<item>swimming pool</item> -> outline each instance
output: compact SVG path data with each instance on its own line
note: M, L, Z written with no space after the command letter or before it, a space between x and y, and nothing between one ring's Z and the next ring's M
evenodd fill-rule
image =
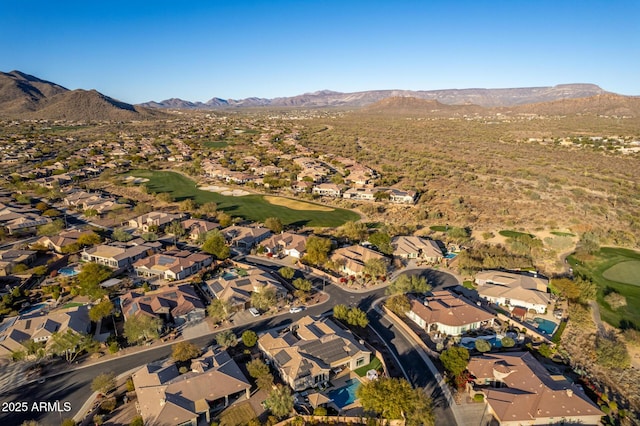
M461 342L461 345L468 349L472 350L475 349L475 341L479 338L474 338L470 340L464 340L468 338L463 338ZM501 348L502 345L501 340L496 337L493 337L489 339L484 339L492 345L492 347L497 348Z
M45 303L38 303L40 304L33 305L26 308L25 308L18 313L20 314L26 314L38 311L47 306L47 304Z
M545 334L550 335L552 335L555 330L557 325L555 322L545 319L537 317L533 319L535 320L534 321L537 325L538 330Z
M335 403L337 407L341 409L351 404L356 401L356 391L361 384L359 380L355 379L350 379L345 382L345 385L339 388L333 390L328 393L328 397Z
M235 279L237 277L234 273L230 272L224 272L221 278L227 281Z
M452 259L456 257L457 255L457 253L449 253L444 256L447 259Z
M62 267L64 268L60 268L58 271L59 274L65 276L74 276L79 274L79 272L73 267Z

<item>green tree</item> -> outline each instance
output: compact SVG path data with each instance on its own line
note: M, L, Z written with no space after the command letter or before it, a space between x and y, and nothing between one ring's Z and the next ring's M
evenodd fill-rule
M199 348L194 344L190 342L186 341L182 341L172 345L172 357L175 361L184 362L188 361L199 356L201 352Z
M262 376L266 375L270 373L269 367L260 359L255 359L246 364L247 370L249 374L252 378L257 379Z
M369 236L368 241L376 247L383 253L389 255L393 254L393 248L391 244L391 238L389 234L385 232L377 232Z
M232 222L232 217L228 214L224 212L219 212L217 215L217 220L221 227L228 227Z
M281 418L287 416L293 409L294 400L289 387L278 384L275 389L272 389L264 403L267 407L276 417Z
M78 244L82 246L90 246L94 245L99 244L103 241L102 240L100 236L94 232L84 234L79 237L77 241Z
M113 312L114 308L114 304L108 299L103 299L97 304L90 308L89 313L89 317L93 322L97 322L103 318L107 317Z
M84 264L81 269L81 272L76 276L80 294L88 296L93 300L97 300L106 294L106 291L100 287L100 283L111 277L112 272L111 269L103 265L90 262Z
M92 391L97 392L104 394L108 394L116 388L116 377L114 373L110 372L106 373L102 373L95 377L91 383L91 387Z
M469 359L469 353L467 349L460 346L454 346L442 352L439 357L444 367L452 376L457 377L461 375L466 370Z
M258 340L258 336L257 335L254 331L250 330L246 330L242 333L241 337L242 341L245 346L250 348L255 346Z
M144 426L144 421L142 417L138 415L139 416L135 416L129 424L129 426Z
M140 315L136 316L133 316L126 320L124 326L124 335L128 342L132 344L147 340L159 338L159 333L162 327L162 320L158 318L144 315Z
M309 280L302 278L298 278L293 281L293 286L297 289L306 292L310 292L312 288L312 282Z
M570 300L575 301L579 299L581 293L580 288L576 282L568 278L555 278L550 281L550 288L554 293L558 295L566 298Z
M197 210L198 206L196 202L192 199L191 198L187 198L180 202L180 203L179 207L180 211L191 212L193 212Z
M251 305L257 309L265 311L269 309L276 304L277 300L275 291L271 288L264 288L257 292L253 292L251 295Z
M186 231L180 221L174 220L176 221L173 221L166 227L165 232L173 235L177 238L180 238L186 235Z
M328 254L331 248L331 241L325 238L314 236L310 236L307 241L306 248L306 253L304 259L311 264L316 265L321 265L327 262L328 258Z
M231 313L231 307L229 303L225 301L218 299L213 299L210 304L207 308L207 312L210 317L215 324L219 323L227 320Z
M425 293L431 290L432 287L428 284L425 278L418 275L413 275L401 274L386 290L387 294L392 294L421 293Z
M217 343L221 346L226 348L227 347L231 347L236 346L238 341L235 333L231 330L224 330L217 334L215 338Z
M396 314L403 318L411 308L410 299L404 294L395 294L387 299L386 304L385 302L386 307Z
M215 230L208 232L206 240L202 247L202 250L216 257L216 259L222 260L227 259L230 255L230 249L226 244L226 240L220 231Z
M77 424L73 418L66 418L62 421L61 426L76 426Z
M42 236L53 236L59 234L64 228L64 221L60 220L61 219L57 219L52 222L42 225L37 228L37 235Z
M477 351L481 352L482 353L487 352L491 350L491 344L487 341L483 339L476 339L474 345Z
M383 259L373 258L365 262L364 267L364 273L377 277L385 275L387 271L387 264Z
M502 347L507 348L511 348L515 346L515 342L513 338L506 336L505 337L501 339L501 343Z
M112 238L117 241L124 242L131 241L134 237L123 228L116 228L112 233Z
M422 425L433 425L435 420L433 412L431 399L427 396L423 389L414 389L405 379L391 378L380 378L380 379L362 384L356 391L356 395L359 399L362 406L366 411L374 412L386 419L406 419L407 424L413 426Z
M280 275L284 278L289 280L292 279L295 274L295 270L293 268L284 266L286 267L281 267L278 271Z
M66 332L59 332L53 333L50 339L49 348L50 352L56 355L63 357L68 363L72 363L81 353L92 353L97 351L100 345L99 342L95 341L91 335L78 333L67 328Z
M346 320L347 318L348 313L349 309L346 305L342 304L339 304L334 306L333 311L333 315L336 319L341 320Z
M362 222L347 221L343 226L338 229L338 235L343 236L354 242L359 242L364 240L367 238L368 232L367 226Z
M353 307L349 309L347 316L347 323L350 325L359 327L364 328L368 325L369 321L367 318L366 313L357 307Z
M537 349L539 354L544 357L547 358L551 357L552 353L552 349L551 348L548 344L544 343L543 343L539 345Z
M265 219L264 226L269 229L274 233L278 233L282 232L283 228L283 225L281 219L277 217L270 217Z
M217 210L217 204L214 202L207 202L209 203L205 203L199 208L199 212L203 215L209 217L215 217Z
M580 276L576 279L576 283L580 290L580 295L577 300L581 303L586 304L590 301L596 299L597 293L597 287L595 283L591 280Z

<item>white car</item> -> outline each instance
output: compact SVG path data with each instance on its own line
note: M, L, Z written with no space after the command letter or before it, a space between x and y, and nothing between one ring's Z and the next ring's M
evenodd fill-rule
M304 309L305 308L299 306L297 307L291 307L289 311L291 313L298 313L303 311Z
M255 317L259 317L260 315L259 311L255 308L251 307L253 308L249 308L248 310L251 314L251 315Z

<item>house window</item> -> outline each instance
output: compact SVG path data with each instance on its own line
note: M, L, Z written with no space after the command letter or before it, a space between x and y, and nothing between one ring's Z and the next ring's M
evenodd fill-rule
M365 360L364 357L362 357L356 360L356 367L360 367L360 366L364 365Z

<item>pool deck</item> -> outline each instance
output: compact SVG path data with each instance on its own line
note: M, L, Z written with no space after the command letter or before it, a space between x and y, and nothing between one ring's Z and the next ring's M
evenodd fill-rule
M323 392L327 395L332 391L346 386L348 381L352 379L360 382L361 383L365 383L366 379L360 377L354 372L350 370L346 369L337 375L329 382L333 385ZM357 400L350 404L341 408L332 403L336 409L340 412L350 411L356 409L361 409L361 403Z

